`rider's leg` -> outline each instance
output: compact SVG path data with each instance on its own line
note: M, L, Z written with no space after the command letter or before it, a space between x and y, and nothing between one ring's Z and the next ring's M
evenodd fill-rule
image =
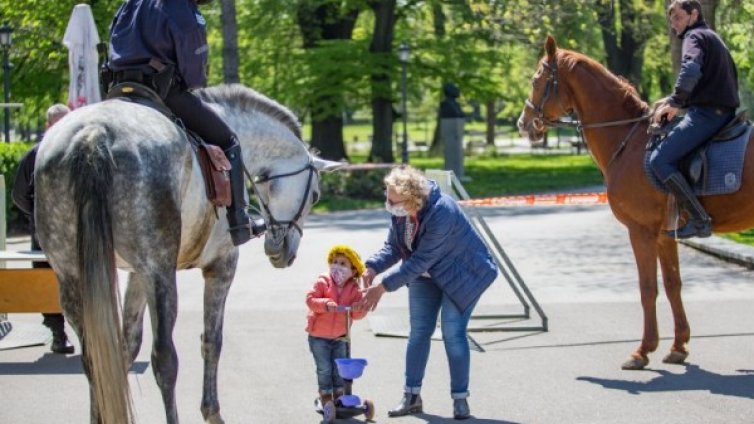
M695 195L685 178L678 169L678 162L684 157L709 139L733 117L734 111L728 110L722 110L710 107L690 107L682 120L659 145L650 158L650 165L657 177L676 198L679 204L689 215L689 222L683 227L668 234L680 238L687 238L696 236L703 237L709 236L711 232L711 219Z
M231 236L234 245L241 245L252 237L250 218L246 211L248 205L245 197L246 191L243 175L243 165L241 147L235 135L223 120L209 107L196 96L189 92L173 88L165 99L166 104L183 122L186 127L195 132L208 143L222 148L231 165L230 177L232 200L231 204L227 209L227 214Z

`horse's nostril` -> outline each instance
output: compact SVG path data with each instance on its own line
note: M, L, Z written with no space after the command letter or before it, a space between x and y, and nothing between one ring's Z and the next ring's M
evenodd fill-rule
M542 131L544 126L544 125L541 119L537 118L533 118L531 122L531 126L537 131Z

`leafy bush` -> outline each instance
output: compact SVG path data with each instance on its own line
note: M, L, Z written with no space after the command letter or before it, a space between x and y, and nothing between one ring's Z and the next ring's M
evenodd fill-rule
M384 185L383 180L389 170L387 169L375 169L374 170L340 171L323 173L320 185L323 196L345 197L369 200L376 200L384 198Z

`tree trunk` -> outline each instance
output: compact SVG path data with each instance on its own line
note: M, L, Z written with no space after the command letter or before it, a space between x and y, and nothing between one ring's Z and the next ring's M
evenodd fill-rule
M303 48L308 49L316 49L322 40L346 40L351 39L354 26L359 13L359 9L351 9L343 10L339 3L326 0L300 0L297 9L297 20L303 39ZM317 150L322 158L333 160L348 160L343 137L342 97L340 93L314 95L310 103L312 134L311 147Z
M636 87L640 86L643 63L643 51L650 34L642 25L644 21L643 17L637 12L632 0L619 0L620 16L616 17L612 2L602 2L597 9L598 19L605 48L607 65L610 71L625 78ZM619 30L617 24L619 18L621 25Z
M371 76L373 119L373 137L369 160L373 162L394 162L394 158L392 146L394 112L393 114L391 76L392 66L373 66ZM373 39L370 45L370 53L378 56L376 63L391 63L387 59L392 54L392 46L394 34L396 0L373 0L368 2L374 13L375 18Z
M433 3L432 8L433 24L434 36L439 40L444 38L446 34L446 26L447 18L441 2ZM436 117L435 127L430 145L428 151L428 156L435 157L443 155L444 150L444 146L442 138L440 135L440 118L438 113Z
M223 81L227 84L240 82L239 73L239 65L238 42L236 13L235 0L222 0L221 5L221 15L223 46L222 50L223 64Z
M486 145L495 147L495 137L496 119L496 115L495 100L490 100L486 102Z

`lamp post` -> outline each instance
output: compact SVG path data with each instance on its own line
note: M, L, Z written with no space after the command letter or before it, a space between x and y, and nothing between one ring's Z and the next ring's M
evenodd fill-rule
M0 28L0 45L3 50L4 91L4 126L5 142L10 143L10 104L10 73L9 52L12 42L11 34L13 30L6 21Z
M404 40L399 46L398 53L402 68L402 77L401 81L402 97L402 121L403 125L402 142L402 164L408 164L408 146L407 123L407 105L406 107L407 91L406 85L407 77L407 66L410 55L410 47Z

